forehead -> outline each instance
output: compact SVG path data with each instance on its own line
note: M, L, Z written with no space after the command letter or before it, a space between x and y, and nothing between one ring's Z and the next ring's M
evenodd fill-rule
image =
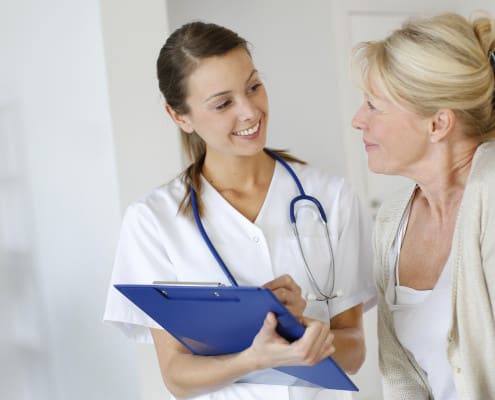
M409 113L411 113L410 108L396 96L392 92L376 69L370 69L366 77L364 84L364 89L367 97L368 97L383 108L392 111L399 111Z
M251 58L244 49L240 48L229 51L226 55L209 57L200 60L198 65L188 78L187 86L188 88L188 98L205 99L214 94L226 91L232 91L245 86L247 80L255 68Z

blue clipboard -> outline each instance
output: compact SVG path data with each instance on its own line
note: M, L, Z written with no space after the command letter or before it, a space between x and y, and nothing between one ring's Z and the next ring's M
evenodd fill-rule
M299 338L303 335L305 328L269 290L257 287L191 286L152 284L148 285L126 284L113 285L126 297L172 335L194 354L207 356L240 352L249 347L262 325L267 313L271 311L276 315L278 321L277 332L290 342ZM312 384L330 389L354 391L359 390L342 369L329 357L312 366L299 366L279 367L275 369Z

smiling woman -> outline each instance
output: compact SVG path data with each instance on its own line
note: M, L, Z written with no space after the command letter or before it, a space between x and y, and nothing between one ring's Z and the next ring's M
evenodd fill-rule
M129 336L138 341L154 342L165 384L174 396L207 399L301 398L346 399L350 394L324 389L301 386L295 378L272 369L279 366L312 365L331 355L348 372L356 372L363 362L365 352L362 318L363 307L373 301L374 291L371 276L369 230L357 199L342 179L309 166L284 152L265 149L268 127L268 101L266 91L244 40L234 32L214 24L195 22L180 27L168 38L160 53L157 65L159 84L166 100L166 110L181 131L185 151L190 157L191 164L180 176L131 205L126 212L115 262L112 283L148 283L153 281L210 282L268 288L306 327L305 335L291 344L277 334L275 315L269 313L249 348L238 353L207 357L194 355L180 342L135 308L112 287L109 291L105 319L116 324ZM313 263L310 277L289 220L290 200L304 192L319 198L329 224L321 224L319 209L309 201L294 208L296 214L303 209L299 219L311 240L302 239L305 253ZM315 292L329 293L328 297L315 296Z
M268 117L268 100L264 85L262 84L249 54L244 48L235 49L220 57L211 57L202 61L188 79L188 97L186 102L190 112L186 114L177 113L168 103L166 108L168 112L179 127L187 134L197 133L208 146L207 157L214 157L222 155L235 156L249 156L260 153L266 142L266 129Z

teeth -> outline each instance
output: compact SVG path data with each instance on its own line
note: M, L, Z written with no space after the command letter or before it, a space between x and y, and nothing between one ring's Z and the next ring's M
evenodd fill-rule
M259 121L256 125L248 129L235 132L234 131L234 135L239 136L246 136L251 135L257 131L259 127L260 122Z

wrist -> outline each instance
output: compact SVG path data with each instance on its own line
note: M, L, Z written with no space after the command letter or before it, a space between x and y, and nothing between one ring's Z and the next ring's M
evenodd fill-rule
M253 372L261 369L268 368L263 365L260 355L255 352L251 347L250 347L239 353L239 358L242 364L246 369L246 373Z

